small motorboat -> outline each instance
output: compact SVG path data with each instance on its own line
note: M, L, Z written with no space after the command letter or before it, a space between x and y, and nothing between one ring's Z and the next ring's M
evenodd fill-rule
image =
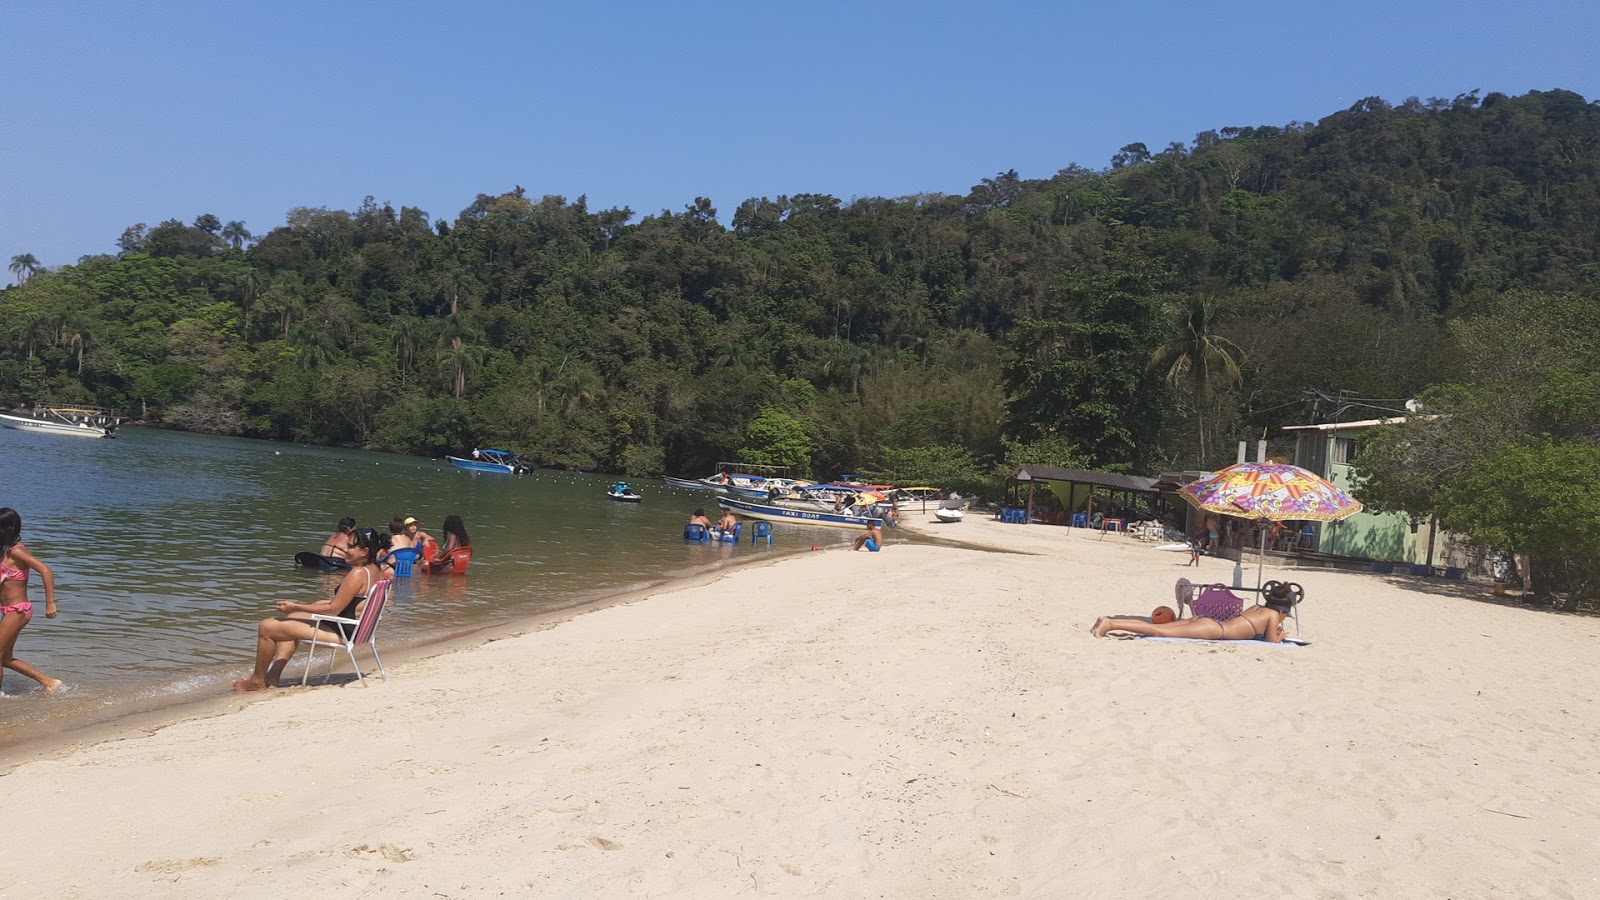
M471 459L451 456L446 457L453 466L465 470L477 472L488 472L506 474L528 474L531 470L514 452L493 449L480 448L473 450Z
M935 518L940 522L951 523L963 521L966 506L968 501L955 497L940 502L940 507L934 513Z
M634 503L642 502L642 496L635 492L627 482L619 481L610 486L607 491L607 495L611 500L619 502Z
M0 414L0 425L14 429L92 438L115 438L121 419L109 410L93 407L54 407L37 403L32 410L19 410Z

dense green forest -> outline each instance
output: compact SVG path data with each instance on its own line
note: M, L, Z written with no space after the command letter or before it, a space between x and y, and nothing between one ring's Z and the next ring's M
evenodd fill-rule
M212 214L127 228L112 254L43 272L29 255L11 260L21 285L0 292L0 402L95 403L175 428L437 455L495 445L542 463L637 474L705 474L719 458L788 463L822 476L849 470L983 490L1003 467L1021 460L1142 472L1229 462L1234 441L1285 424L1375 416L1427 391L1480 377L1462 343L1462 323L1521 320L1518 297L1541 309L1592 304L1600 288L1600 105L1560 90L1391 104L1371 97L1315 123L1224 128L1157 150L1130 143L1101 170L1072 165L1043 180L1003 172L958 195L843 200L819 193L743 200L723 222L709 198L638 220L630 209L591 210L584 198L483 193L451 220L369 199L353 211L294 208L284 225L258 235Z

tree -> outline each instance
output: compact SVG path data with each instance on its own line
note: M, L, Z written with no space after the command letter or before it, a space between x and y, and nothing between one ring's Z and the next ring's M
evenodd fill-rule
M757 465L786 466L802 475L811 472L811 458L815 448L806 424L774 406L762 406L756 418L746 427L745 444L739 451L740 459Z
M455 397L460 398L465 390L467 379L481 367L484 358L483 351L475 346L458 343L442 349L438 353L438 359L442 372L446 375Z
M1190 298L1178 325L1179 334L1155 350L1149 362L1149 369L1163 376L1166 382L1174 388L1187 387L1192 396L1196 413L1200 455L1203 464L1208 461L1205 427L1204 410L1218 390L1231 388L1243 381L1238 359L1243 353L1232 341L1215 333L1216 303L1211 297L1197 295Z
M253 236L246 228L242 221L230 221L222 228L220 236L235 250L240 250L246 242L251 240Z
M1600 446L1539 439L1517 444L1477 462L1440 492L1439 519L1448 528L1468 534L1481 545L1511 549L1528 554L1535 595L1548 596L1558 590L1571 592L1569 603L1591 597L1600 586Z
M25 284L39 269L39 263L36 257L29 252L11 257L9 269L19 284Z

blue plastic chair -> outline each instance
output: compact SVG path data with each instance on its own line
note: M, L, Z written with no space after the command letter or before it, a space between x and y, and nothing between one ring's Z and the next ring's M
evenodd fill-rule
M1087 528L1089 523L1087 513L1073 513L1071 521L1072 527Z
M420 557L420 550L413 548L401 548L390 551L386 561L392 564L394 577L412 577L415 563Z
M754 527L752 538L752 545L764 538L770 547L772 543L772 523L767 521L756 521Z
M683 536L685 540L704 542L708 542L712 539L709 530L703 525L691 523L684 526Z

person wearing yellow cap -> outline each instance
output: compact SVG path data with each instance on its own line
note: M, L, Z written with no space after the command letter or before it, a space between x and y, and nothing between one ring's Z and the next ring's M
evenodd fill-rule
M404 533L410 540L410 546L416 547L422 554L423 559L431 560L433 554L429 554L427 545L432 544L436 546L438 542L430 535L420 530L418 520L414 517L408 516L403 518Z

